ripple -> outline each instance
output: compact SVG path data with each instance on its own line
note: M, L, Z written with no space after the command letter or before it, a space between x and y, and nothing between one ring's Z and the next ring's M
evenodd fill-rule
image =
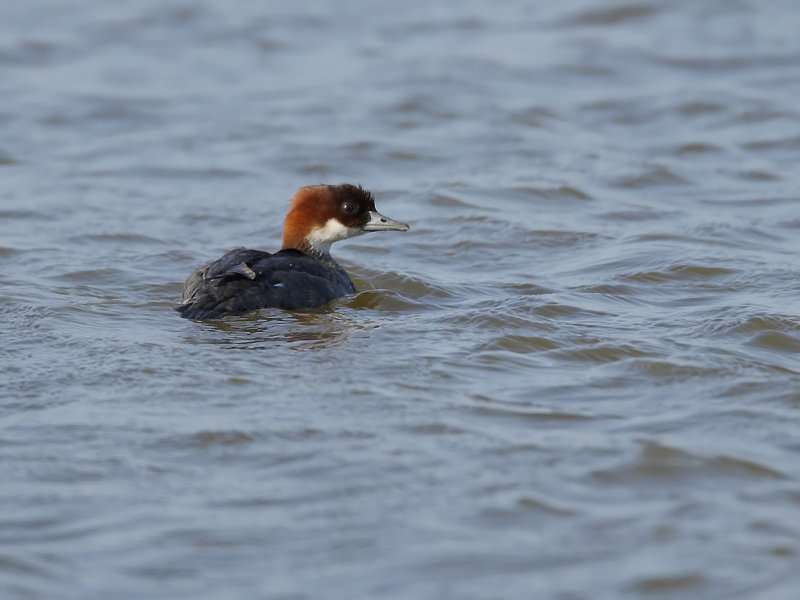
M21 573L40 576L46 576L50 574L48 569L46 569L36 562L0 553L0 572L13 573Z
M428 202L433 206L448 208L448 207L471 208L477 208L477 206L462 199L458 198L451 194L446 194L439 192L432 197Z
M611 363L633 358L639 358L649 356L651 352L629 344L614 345L608 344L597 344L591 346L557 350L552 352L549 356L556 359L574 362L585 362L599 364L604 364Z
M521 296L533 296L546 295L555 293L555 290L537 284L520 282L521 283L515 283L501 284L500 287L504 290L514 292Z
M608 469L593 471L592 476L606 483L622 483L636 481L641 484L648 480L707 479L709 483L720 478L784 480L784 474L766 465L748 459L727 455L714 455L708 456L691 452L677 447L665 445L657 442L649 441L642 444L638 456L631 462Z
M421 424L404 427L404 430L414 434L439 436L440 435L460 435L466 433L463 429L442 423L429 423L427 424Z
M358 310L366 309L387 311L392 312L417 312L430 309L429 303L410 298L394 290L382 289L373 289L358 293L356 296L338 302L339 305Z
M690 116L724 112L727 106L718 102L713 102L701 100L696 100L679 104L677 108L679 113L685 116Z
M0 48L0 63L21 66L25 66L46 65L54 59L60 56L63 52L63 48L53 41L32 39L23 41L9 47Z
M741 248L743 244L742 239L738 237L735 239L724 239L720 237L714 237L714 230L708 231L698 231L692 235L688 235L675 233L664 233L660 232L635 235L625 239L626 243L668 242L672 245L676 244L680 244L688 247L702 245L727 247L732 248Z
M787 66L797 59L789 55L763 53L758 55L729 53L725 56L677 55L653 55L652 60L668 66L674 67L684 70L692 70L700 72L708 72L719 73L727 71L741 71L749 68Z
M493 403L493 405L484 405L474 404L465 409L470 413L477 416L510 418L515 420L540 422L557 421L575 422L595 419L595 416L571 412L543 409L515 407L503 407L496 405L493 400L485 396L478 395L474 397L477 400L489 403Z
M518 506L526 510L532 510L548 514L564 516L578 515L580 511L567 505L555 498L550 498L531 494L527 494L520 497L517 502Z
M752 314L738 306L723 306L715 309L710 317L702 322L694 331L695 336L735 336L750 335L756 337L765 333L786 332L800 334L800 322L797 318L784 315L764 313Z
M775 173L761 170L746 169L748 170L735 171L734 174L740 179L752 181L775 181L781 179L781 177Z
M783 197L765 197L761 195L754 195L743 198L740 197L736 198L705 198L700 200L701 203L713 205L744 207L778 207L784 205L796 204L797 200L796 197L789 196Z
M576 292L586 294L596 294L606 299L612 300L624 304L642 305L639 291L634 286L619 284L602 284L597 285L581 286L573 289Z
M556 113L545 107L537 106L521 110L510 112L510 121L515 124L519 124L534 128L542 128L545 122L556 120L558 118Z
M638 209L620 210L615 210L603 213L600 218L616 222L623 221L635 222L642 221L650 221L661 220L671 216L671 213L650 208L636 208Z
M358 289L369 288L361 293L372 292L378 292L399 294L411 301L417 301L427 299L428 303L455 298L456 294L451 290L441 285L436 284L417 276L389 271L380 271L360 266L348 269Z
M684 185L688 185L689 181L666 166L652 166L642 172L635 174L617 178L611 181L613 186L623 189L631 189L636 190L662 186Z
M166 244L163 240L140 234L125 232L120 233L106 233L84 234L72 236L68 239L72 242L78 243L95 244L95 243L116 245L118 244L129 245L133 244L142 245L149 247Z
M546 318L587 317L595 317L610 316L610 313L592 310L578 306L556 303L549 303L537 306L533 310L534 314Z
M232 430L209 430L169 437L159 441L157 445L163 445L181 448L205 448L235 446L244 444L248 444L255 441L256 437L244 431Z
M567 21L566 24L575 25L601 26L616 25L632 21L640 21L656 15L660 10L651 4L633 2L609 7L588 9L581 12Z
M25 209L10 209L6 210L0 209L0 219L5 221L15 219L26 220L30 219L35 220L45 219L46 220L54 220L58 218L56 215L52 215L36 211Z
M546 350L550 350L561 347L561 345L552 340L546 338L529 336L515 335L505 335L485 344L479 349L481 351L504 350L516 353L525 354L532 352L538 352Z
M722 367L716 367L712 365L690 364L654 359L641 359L633 362L631 366L635 369L640 370L659 379L674 379L680 381L685 381L689 378L700 377L707 377L711 378L723 376L732 371L728 368Z
M548 230L535 230L526 232L521 237L520 243L535 245L545 248L574 247L583 243L597 241L600 237L597 233L589 232Z
M198 178L203 179L214 179L221 178L225 179L249 177L254 175L248 171L221 167L176 167L140 165L118 169L75 171L73 177L98 178L106 177L113 178L123 177L141 179L173 179L182 180Z
M126 270L114 268L98 268L96 269L91 269L72 271L60 274L54 276L54 279L72 283L80 282L84 283L99 282L115 282L128 281L128 273Z
M690 571L686 571L668 575L654 575L649 577L639 578L628 586L632 592L643 594L690 593L699 594L709 583L702 574Z
M753 141L742 144L742 148L758 152L778 150L785 151L795 151L800 150L800 136L785 137L770 139L765 139Z
M663 270L647 271L621 276L620 280L627 281L645 283L654 283L668 281L699 281L712 279L729 276L737 273L738 271L729 268L719 267L711 267L699 265L682 264L671 266Z
M781 352L800 353L800 337L795 337L784 333L773 331L769 331L754 336L748 343L749 345L770 350Z
M581 190L571 186L562 185L557 187L547 188L524 186L510 188L514 192L550 200L593 200L591 195Z
M676 155L680 156L704 154L717 154L723 152L722 148L713 144L701 142L691 142L693 143L688 143L678 146L673 150Z

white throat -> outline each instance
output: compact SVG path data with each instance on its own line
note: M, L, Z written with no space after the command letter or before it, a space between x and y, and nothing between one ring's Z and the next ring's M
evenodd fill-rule
M306 241L312 251L320 254L326 256L330 254L330 248L333 242L339 241L360 235L365 232L359 227L347 227L334 218L330 218L323 226L313 228L307 236Z

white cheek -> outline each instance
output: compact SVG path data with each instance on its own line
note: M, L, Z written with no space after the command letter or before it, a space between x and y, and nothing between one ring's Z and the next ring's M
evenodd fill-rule
M350 238L364 233L362 229L357 227L347 227L335 219L329 219L324 226L313 228L307 237L307 239L312 248L323 253L328 253L332 243L338 241Z

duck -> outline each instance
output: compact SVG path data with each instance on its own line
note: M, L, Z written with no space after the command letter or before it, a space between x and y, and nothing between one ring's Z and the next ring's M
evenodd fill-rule
M344 183L336 185L323 184L302 187L293 195L284 223L280 250L274 253L241 247L232 249L216 260L203 265L189 275L183 288L180 305L174 308L182 317L197 320L208 320L240 315L263 308L291 310L319 307L339 298L354 294L356 289L348 273L330 255L332 243L377 231L410 231L408 224L388 218L376 211L374 194L360 186Z

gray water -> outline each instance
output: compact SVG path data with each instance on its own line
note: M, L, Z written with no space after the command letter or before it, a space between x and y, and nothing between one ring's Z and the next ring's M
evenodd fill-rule
M744 598L794 600L800 595L800 18L798 2L742 0L611 2L297 2L291 3L38 1L0 3L0 489L0 592L3 599L269 599ZM375 233L334 246L334 255L351 272L360 293L323 309L293 313L269 310L207 323L183 320L173 310L188 272L236 245L276 250L288 201L298 186L319 183L358 182L376 193L378 210L413 227L409 234Z

